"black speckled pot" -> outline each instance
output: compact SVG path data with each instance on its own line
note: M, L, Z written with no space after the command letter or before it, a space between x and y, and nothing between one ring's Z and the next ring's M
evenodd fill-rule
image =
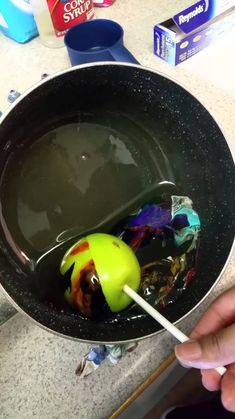
M230 253L234 237L235 213L235 183L234 162L228 145L219 127L205 108L191 94L171 80L153 71L138 66L113 63L88 65L70 69L47 79L18 99L0 121L0 172L2 175L9 154L17 152L17 144L34 139L56 126L66 123L67 115L75 114L81 111L94 112L101 109L118 109L121 118L126 115L145 128L152 139L153 154L159 145L171 164L172 173L165 171L166 180L175 181L179 189L192 198L195 208L200 215L202 226L202 235L197 276L189 287L175 303L166 307L163 313L172 323L186 315L202 300L219 278ZM116 342L136 340L158 332L162 327L147 315L141 315L128 320L125 316L103 322L84 319L77 314L71 313L64 313L40 300L32 285L32 278L22 266L22 261L12 252L14 237L14 232L6 237L1 228L0 235L1 244L0 261L0 279L2 287L17 307L45 328L64 336L83 341ZM150 173L154 168L149 161L148 166ZM156 141L156 130L159 134Z

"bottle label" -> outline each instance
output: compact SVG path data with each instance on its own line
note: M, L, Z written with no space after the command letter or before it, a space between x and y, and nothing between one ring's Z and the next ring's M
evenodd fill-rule
M48 6L51 16L56 35L57 36L63 36L69 28L77 24L93 18L94 14L93 1L91 0L47 0Z

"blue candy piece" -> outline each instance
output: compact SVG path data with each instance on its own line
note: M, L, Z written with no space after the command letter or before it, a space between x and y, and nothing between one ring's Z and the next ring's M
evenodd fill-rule
M88 353L87 358L90 362L91 361L95 363L93 364L100 365L103 361L108 355L108 353L106 348L104 345L100 345L100 346L92 348L92 350Z

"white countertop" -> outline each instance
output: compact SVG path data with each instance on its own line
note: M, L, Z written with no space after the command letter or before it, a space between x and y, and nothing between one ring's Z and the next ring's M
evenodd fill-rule
M172 352L175 342L166 332L141 342L133 353L127 355L114 367L108 361L85 380L79 379L74 372L80 359L86 352L89 346L55 336L43 330L18 313L2 327L0 343L0 418L15 418L58 419L71 418L102 419L108 417L153 370ZM230 19L232 29L219 41L175 68L169 66L153 55L153 26L193 2L179 1L165 0L164 2L131 0L119 0L110 8L97 10L96 17L112 18L121 24L125 31L125 43L140 63L170 76L183 85L203 103L220 125L233 151L235 151L235 57L234 53L235 33L235 12ZM7 106L7 96L10 88L22 92L38 81L43 73L51 74L70 65L65 48L57 49L49 49L42 46L38 38L25 45L18 44L0 35L0 110L4 111ZM234 281L234 253L222 277L207 299L187 318L178 325L187 334L207 305L214 297L232 285Z

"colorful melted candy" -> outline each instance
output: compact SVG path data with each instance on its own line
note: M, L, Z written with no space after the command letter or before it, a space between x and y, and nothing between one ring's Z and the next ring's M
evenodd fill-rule
M172 195L167 202L146 204L135 213L118 225L118 228L114 229L114 233L129 245L135 252L141 267L141 281L139 293L154 306L158 308L176 300L178 296L187 287L194 277L196 273L197 253L198 252L200 228L200 220L198 215L192 207L192 202L189 197Z
M161 243L162 248L166 247L168 243L172 240L176 249L188 242L187 252L193 249L195 249L200 229L200 222L198 214L192 209L192 201L187 197L182 197L172 196L172 205L170 208L166 203L154 204L147 204L136 213L130 217L116 233L119 237L129 245L135 251L148 245L154 240L159 239ZM156 258L158 259L158 255L156 254Z

